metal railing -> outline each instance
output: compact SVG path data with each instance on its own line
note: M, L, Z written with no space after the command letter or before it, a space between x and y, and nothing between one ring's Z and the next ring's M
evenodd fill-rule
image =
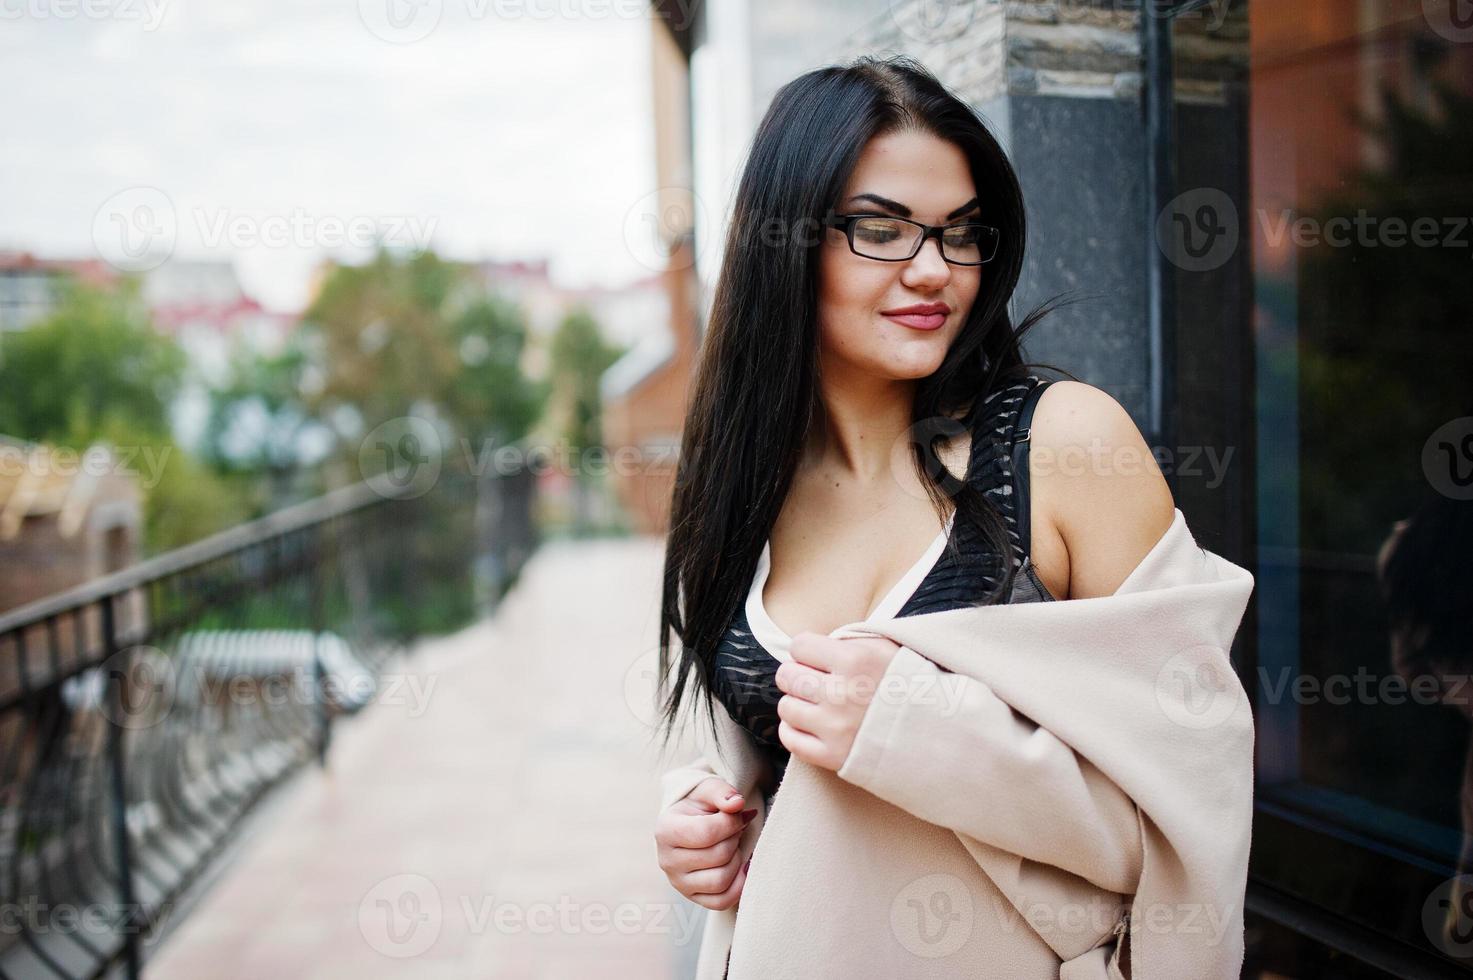
M362 706L385 665L425 631L443 628L446 615L486 613L535 545L528 473L478 480L446 473L430 492L408 499L359 483L235 528L0 616L0 904L0 978L140 976L141 944L221 851L244 816L266 791L312 758L325 764L333 717Z

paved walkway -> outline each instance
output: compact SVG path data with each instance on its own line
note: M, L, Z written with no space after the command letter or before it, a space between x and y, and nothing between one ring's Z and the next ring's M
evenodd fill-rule
M285 787L217 882L149 955L147 980L413 977L417 978L678 978L693 964L703 910L674 893L655 863L652 829L657 801L657 753L647 737L662 541L647 538L545 545L493 620L422 646L404 666L392 669L378 702L336 727L326 772L307 768Z

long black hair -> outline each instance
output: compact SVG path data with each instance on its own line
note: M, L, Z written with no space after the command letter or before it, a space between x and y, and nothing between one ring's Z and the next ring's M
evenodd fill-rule
M1007 309L1021 272L1026 228L1020 183L1005 153L980 116L910 57L861 57L848 64L812 70L777 91L753 139L742 175L684 425L665 554L659 648L660 726L668 744L689 685L701 694L714 727L711 690L717 644L749 589L751 577L795 474L809 425L819 407L816 272L821 229L870 139L898 131L921 130L953 143L965 153L984 209L982 219L1002 231L996 258L982 266L979 296L938 370L916 383L911 442L920 479L943 522L951 499L957 522L967 521L982 531L994 554L1012 556L1005 521L981 492L947 472L936 451L960 413L970 424L990 392L1029 373L1020 351L1020 337L1058 303L1043 303L1014 330ZM1009 594L1014 568L1009 560L1005 579L988 602ZM681 642L678 670L671 657L671 633Z

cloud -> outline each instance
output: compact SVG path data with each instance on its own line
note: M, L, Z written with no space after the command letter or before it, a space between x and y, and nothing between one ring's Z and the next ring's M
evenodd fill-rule
M550 257L558 276L569 281L616 282L648 273L623 248L619 229L626 210L654 184L646 20L562 8L574 16L505 18L477 0L445 0L437 28L417 44L389 44L366 29L353 0L308 3L303 0L165 0L156 30L123 16L126 9L144 10L147 0L107 0L115 16L63 18L52 0L0 0L23 16L7 20L0 34L0 85L28 94L8 105L6 152L0 155L0 245L54 254L91 254L93 217L100 202L133 185L164 189L181 213L177 256L217 257L195 233L191 213L290 214L299 210L341 219L363 214L417 215L434 221L436 245L462 256ZM260 255L231 254L267 305L285 307L301 302L311 268L327 250L287 249Z

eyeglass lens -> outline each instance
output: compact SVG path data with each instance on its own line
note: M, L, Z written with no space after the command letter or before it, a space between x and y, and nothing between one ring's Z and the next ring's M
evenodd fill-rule
M864 256L881 259L906 259L917 250L917 242L924 230L915 224L897 219L876 216L860 218L854 222L852 242L855 250ZM944 256L951 261L961 263L981 263L991 259L997 245L996 230L980 224L962 224L943 229L940 236Z

